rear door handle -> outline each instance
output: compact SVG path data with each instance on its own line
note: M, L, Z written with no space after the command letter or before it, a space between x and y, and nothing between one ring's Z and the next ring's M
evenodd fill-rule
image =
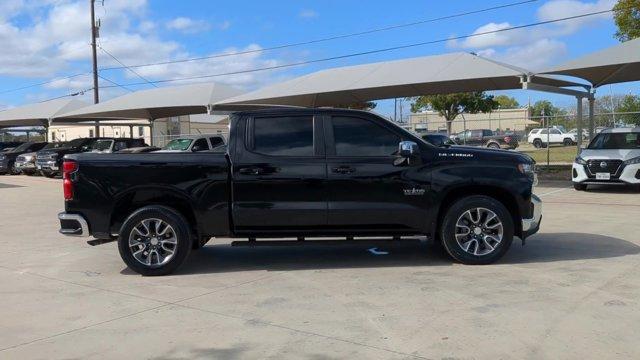
M350 166L346 166L342 165L344 166L340 166L332 168L332 170L334 173L345 174L349 174L355 172L355 168L354 168Z

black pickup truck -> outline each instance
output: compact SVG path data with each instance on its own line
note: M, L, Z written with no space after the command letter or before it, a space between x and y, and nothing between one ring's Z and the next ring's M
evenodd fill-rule
M487 264L496 261L508 250L514 236L524 239L538 230L541 219L541 201L532 193L534 163L528 156L499 150L467 148L437 148L389 121L368 112L333 109L279 109L233 113L230 117L230 134L225 152L121 154L67 154L63 166L63 183L66 211L60 214L61 233L74 236L92 236L106 241L117 239L121 256L131 269L144 275L163 275L174 271L193 249L203 246L211 237L248 238L250 243L258 245L266 238L298 238L303 244L305 237L335 237L386 236L401 240L403 236L425 235L442 243L444 249L456 260L466 264Z

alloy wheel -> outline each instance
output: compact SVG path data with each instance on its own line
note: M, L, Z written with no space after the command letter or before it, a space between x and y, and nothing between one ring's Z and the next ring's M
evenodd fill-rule
M503 239L504 231L502 222L496 213L491 210L482 207L478 207L466 211L459 217L456 223L455 238L459 246L467 253L477 256L482 256L487 255L496 250Z
M160 219L152 218L143 220L133 227L132 231L130 232L128 244L132 255L138 262L148 267L159 267L169 262L174 257L177 250L178 239L172 226Z

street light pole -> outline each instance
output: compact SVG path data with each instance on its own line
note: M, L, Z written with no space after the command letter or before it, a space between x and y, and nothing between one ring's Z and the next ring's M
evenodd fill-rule
M90 0L91 18L91 40L93 68L93 84L94 104L99 103L99 88L98 79L97 56L96 42L98 27L97 29L95 18L95 0ZM99 138L99 133L100 129L98 120L95 123L95 136Z

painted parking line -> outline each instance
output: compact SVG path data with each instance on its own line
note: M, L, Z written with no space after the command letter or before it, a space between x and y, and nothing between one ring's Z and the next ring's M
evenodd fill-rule
M567 190L572 188L572 186L569 187L558 189L541 194L537 194L537 196L541 197L557 193Z

